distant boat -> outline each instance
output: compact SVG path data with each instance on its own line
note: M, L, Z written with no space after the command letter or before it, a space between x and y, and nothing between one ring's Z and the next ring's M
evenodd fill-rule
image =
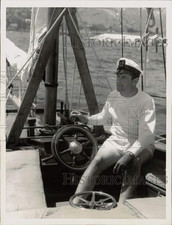
M145 37L140 37L139 35L123 34L123 36L120 34L105 33L103 34L97 35L89 38L92 40L102 41L103 41L111 43L114 45L117 45L122 43L122 38L123 40L123 44L126 46L136 46L140 47L141 46L141 42L145 42L147 40L148 43L146 44L149 46L161 46L163 42L165 45L166 43L166 39L165 37L163 38L159 36L156 34L152 36L148 36L148 38L145 34ZM145 46L145 43L144 44Z

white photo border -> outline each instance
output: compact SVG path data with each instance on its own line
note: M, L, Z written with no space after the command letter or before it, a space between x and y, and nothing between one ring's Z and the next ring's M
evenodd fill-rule
M38 225L49 224L101 224L140 224L144 225L149 224L167 224L167 225L171 224L171 198L172 200L171 191L171 165L172 157L171 153L172 145L171 135L172 121L172 92L171 88L172 80L172 66L171 62L172 56L172 28L171 23L172 19L172 15L171 11L172 7L172 1L102 1L104 0L94 1L95 0L89 1L74 0L66 1L54 0L50 1L44 0L29 0L31 1L23 0L2 0L1 5L1 57L0 98L0 136L1 158L1 175L2 179L1 186L1 220L2 224L23 224L34 224ZM5 44L4 46L6 35L6 7L44 7L98 7L111 7L116 8L125 7L132 8L147 7L166 8L167 22L166 24L167 28L167 36L168 44L166 54L167 58L167 70L166 93L167 97L166 110L167 108L166 117L166 125L167 139L166 150L167 148L166 157L166 163L167 187L166 210L166 219L162 220L149 220L142 219L136 220L122 220L124 219L116 220L98 220L82 219L73 220L69 219L45 220L32 220L10 221L4 217L5 213L5 182L3 182L5 179L5 137L5 95L4 94L6 89L5 84L5 72L6 68L5 63Z

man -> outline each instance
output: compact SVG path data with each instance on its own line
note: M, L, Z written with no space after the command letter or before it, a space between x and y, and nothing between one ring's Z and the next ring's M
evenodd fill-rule
M117 90L111 92L102 110L99 114L93 115L89 117L85 117L80 113L75 111L71 113L71 117L77 117L79 121L88 125L110 125L111 136L106 140L84 173L77 188L76 193L93 190L95 183L93 177L100 175L100 173L109 167L114 165L113 173L117 174L122 173L127 167L127 175L123 181L119 202L125 203L125 200L131 197L140 175L142 165L151 159L153 155L154 147L155 125L156 121L154 100L149 95L139 90L136 86L139 80L139 77L142 72L138 64L132 60L125 58L120 58L117 63L117 70L116 72L117 78L116 82ZM128 182L131 177L135 180L135 185Z

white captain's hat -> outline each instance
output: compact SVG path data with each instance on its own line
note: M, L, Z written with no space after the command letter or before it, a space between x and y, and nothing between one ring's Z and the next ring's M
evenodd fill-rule
M139 77L142 72L141 68L140 67L137 63L130 59L126 58L120 58L117 62L117 69L116 74L118 74L121 70L128 71L133 78Z

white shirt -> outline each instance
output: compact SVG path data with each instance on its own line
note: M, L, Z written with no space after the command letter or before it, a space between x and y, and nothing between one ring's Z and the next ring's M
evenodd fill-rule
M101 112L95 115L88 117L88 125L106 125L110 126L110 130L112 134L109 139L113 140L115 144L115 148L124 151L129 151L133 152L137 157L141 151L146 148L151 148L154 146L155 130L156 119L155 110L155 106L153 98L147 94L139 90L135 96L129 97L123 97L120 93L115 90L111 92Z

